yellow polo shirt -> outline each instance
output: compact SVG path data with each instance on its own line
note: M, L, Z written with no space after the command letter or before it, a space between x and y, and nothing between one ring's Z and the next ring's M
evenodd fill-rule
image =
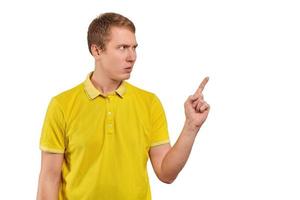
M156 95L152 93L138 88L124 80L117 90L106 95L104 95L94 87L90 79L93 72L90 72L85 81L78 85L53 97L50 102L48 108L44 121L40 141L40 149L44 151L64 154L64 160L62 168L62 183L59 190L59 200L151 200L151 194L147 171L148 152L151 147L169 142L167 123L163 107Z

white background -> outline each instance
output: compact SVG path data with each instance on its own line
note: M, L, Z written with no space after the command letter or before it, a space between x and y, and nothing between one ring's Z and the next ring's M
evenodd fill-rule
M263 0L241 1L176 1L151 1L146 3L138 1L88 1L0 1L0 36L0 81L1 86L0 111L1 128L0 151L1 160L0 169L1 199L35 199L40 163L39 137L47 106L51 97L82 82L86 76L94 67L93 59L88 52L86 35L89 24L98 14L109 11L118 12L128 17L135 23L137 30L136 34L139 45L138 50L138 59L129 82L142 88L156 93L162 101L167 115L172 146L176 141L184 123L184 111L183 104L187 97L193 93L205 76L209 76L210 80L204 92L205 99L211 106L211 111L207 120L196 139L191 155L185 167L173 184L167 185L159 182L155 176L149 162L149 171L153 200L171 199L234 200L264 200L269 199L300 200L300 130L299 126L300 100L299 90L300 44L300 7L297 1L271 1Z

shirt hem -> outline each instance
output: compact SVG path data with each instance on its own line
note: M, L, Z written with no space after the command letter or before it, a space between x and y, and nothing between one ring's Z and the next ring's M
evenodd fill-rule
M44 146L40 145L39 149L40 147L40 150L53 153L64 153L64 150L56 149L49 148Z
M157 146L162 144L166 144L170 142L169 140L166 140L162 141L156 142L150 145L150 147L152 147Z

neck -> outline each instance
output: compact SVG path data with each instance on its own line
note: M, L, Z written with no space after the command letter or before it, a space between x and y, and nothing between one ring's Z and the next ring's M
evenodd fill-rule
M106 76L100 69L100 68L95 67L95 69L91 78L91 81L96 88L105 95L111 92L116 90L120 85L122 81L120 81L114 80Z

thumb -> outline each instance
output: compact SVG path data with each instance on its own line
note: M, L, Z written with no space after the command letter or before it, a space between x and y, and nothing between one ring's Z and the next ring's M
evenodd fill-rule
M195 101L198 97L195 95L191 95L190 98L191 101Z

